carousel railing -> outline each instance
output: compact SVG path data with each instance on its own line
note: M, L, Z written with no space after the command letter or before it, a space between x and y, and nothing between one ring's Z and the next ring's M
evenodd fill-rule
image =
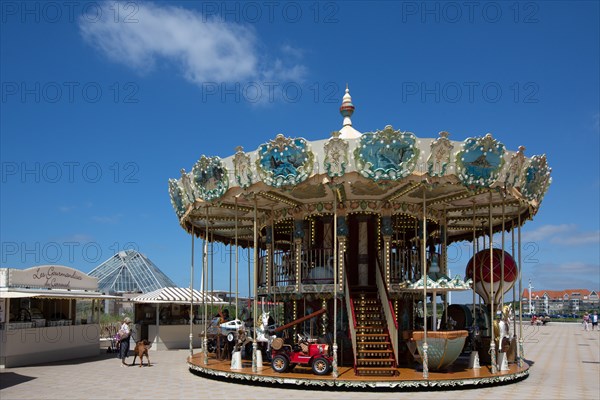
M301 260L301 282L307 284L328 284L333 283L333 249L329 248L314 248L307 250L303 250Z
M288 250L278 250L273 253L273 284L276 286L284 286L293 285L295 282L295 271L296 271L293 252Z
M270 276L271 284L275 286L284 286L293 285L295 282L295 273L296 269L293 255L293 251L287 250L277 250L272 254L273 262L273 267ZM259 287L267 287L267 266L268 254L264 254L259 257L258 284Z
M390 264L389 268L390 274L390 283L399 283L409 281L414 282L420 279L422 271L421 264L421 251L417 249L409 249L393 247L390 252ZM431 255L429 251L427 251L427 260L431 259ZM382 255L381 260L386 259Z
M301 254L300 275L300 281L304 284L329 284L333 283L333 249L327 248L315 248L307 250L302 250ZM296 264L293 250L277 250L272 254L273 262L273 267L270 280L274 286L283 286L294 285L296 281ZM267 287L267 282L268 255L264 254L259 257L258 287Z
M386 320L387 329L395 359L393 363L396 363L399 355L398 332L398 324L392 301L390 300L386 285L382 266L378 257L377 262L376 282L379 296L381 300L382 306Z

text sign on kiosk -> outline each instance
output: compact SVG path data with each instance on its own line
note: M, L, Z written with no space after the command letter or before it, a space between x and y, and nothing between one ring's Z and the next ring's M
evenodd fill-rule
M77 270L65 266L55 265L42 265L23 270L9 269L9 286L28 287L37 287L53 289L97 290L98 286L98 278L89 276Z

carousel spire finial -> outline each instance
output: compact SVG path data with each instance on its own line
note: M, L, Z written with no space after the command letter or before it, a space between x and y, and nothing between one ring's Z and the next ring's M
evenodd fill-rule
M346 84L345 95L343 96L343 100L340 109L341 114L344 118L343 122L343 126L352 126L351 117L355 109L354 105L352 104L352 100L349 91L348 84Z

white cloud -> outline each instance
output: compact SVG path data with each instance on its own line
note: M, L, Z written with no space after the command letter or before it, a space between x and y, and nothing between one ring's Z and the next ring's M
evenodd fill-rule
M541 289L556 290L574 288L581 288L597 290L600 288L600 266L596 264L588 264L580 262L569 262L560 264L547 263L535 265L531 270L533 280L535 285ZM524 279L527 277L528 273L524 271Z
M92 235L87 234L83 233L75 233L75 234L65 237L63 241L68 242L86 243L93 242L94 239Z
M571 224L563 224L559 225L544 225L534 230L523 232L522 237L523 242L537 242L547 240L552 244L565 245L584 245L600 243L600 231L579 231L577 225Z
M288 65L280 59L269 60L267 56L259 53L259 48L266 48L258 39L256 33L252 27L210 19L195 11L179 7L149 3L136 3L137 8L135 14L131 15L131 10L126 11L132 18L114 21L114 3L100 3L103 10L101 20L95 21L82 17L79 22L80 30L85 40L114 62L121 63L141 73L148 73L162 63L174 65L185 79L197 85L209 82L231 82L243 80L272 79L270 80L300 79L306 69L300 65ZM281 49L282 53L288 53L291 47ZM125 7L122 3L118 7Z

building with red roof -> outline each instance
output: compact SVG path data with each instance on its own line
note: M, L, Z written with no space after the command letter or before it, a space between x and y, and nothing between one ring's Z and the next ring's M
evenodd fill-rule
M586 311L597 310L599 307L599 290L577 289L551 290L543 290L531 291L531 297L530 299L529 289L524 289L521 298L523 312L529 314L533 313L558 314L578 314ZM531 299L531 310L529 305Z

